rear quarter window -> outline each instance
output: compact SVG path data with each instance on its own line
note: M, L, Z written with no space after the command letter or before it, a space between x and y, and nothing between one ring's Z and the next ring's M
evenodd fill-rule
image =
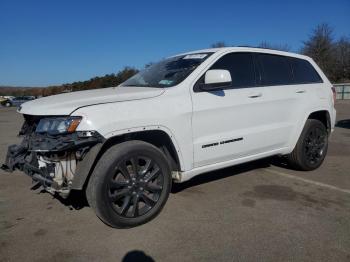
M298 84L313 83L323 83L322 79L312 65L306 60L295 58L290 58L291 63L293 71L294 81L294 83Z

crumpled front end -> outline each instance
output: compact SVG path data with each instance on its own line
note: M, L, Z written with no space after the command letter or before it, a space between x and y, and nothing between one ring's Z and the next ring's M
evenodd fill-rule
M22 171L43 186L48 191L52 193L58 192L63 196L67 196L71 190L71 186L75 177L78 163L82 161L91 148L97 144L103 143L104 139L98 132L93 131L66 132L58 134L52 134L45 132L40 133L36 132L40 120L48 117L24 115L25 121L19 134L23 139L20 145L9 145L6 159L2 169L11 172L17 169Z

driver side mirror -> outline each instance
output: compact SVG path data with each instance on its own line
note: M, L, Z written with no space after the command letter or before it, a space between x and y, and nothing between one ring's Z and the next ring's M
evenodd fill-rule
M201 85L200 88L205 91L211 91L220 90L226 87L227 87L231 86L232 82L231 75L229 71L227 70L218 69L214 69L212 70L208 70L205 75L204 80L204 84Z

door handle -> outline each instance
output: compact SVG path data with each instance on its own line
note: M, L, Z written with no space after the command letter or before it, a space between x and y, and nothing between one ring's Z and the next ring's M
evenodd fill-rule
M255 94L251 94L250 93L249 98L257 98L262 96L262 93L253 93Z
M297 90L296 93L305 93L307 91L305 90Z

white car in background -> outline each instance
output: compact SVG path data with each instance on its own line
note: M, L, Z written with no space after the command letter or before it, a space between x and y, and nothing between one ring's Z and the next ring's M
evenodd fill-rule
M286 155L292 167L302 170L314 170L320 166L326 155L329 136L334 128L336 112L334 108L334 94L331 83L311 58L297 54L265 49L241 47L200 50L170 57L143 70L119 86L104 89L76 92L43 98L21 105L19 111L24 117L25 121L20 133L23 137L23 144L10 146L4 168L10 171L18 168L40 183L47 191L66 196L73 190L84 190L90 205L102 221L113 227L133 227L153 219L161 210L168 198L172 182L184 182L199 174L274 155Z

